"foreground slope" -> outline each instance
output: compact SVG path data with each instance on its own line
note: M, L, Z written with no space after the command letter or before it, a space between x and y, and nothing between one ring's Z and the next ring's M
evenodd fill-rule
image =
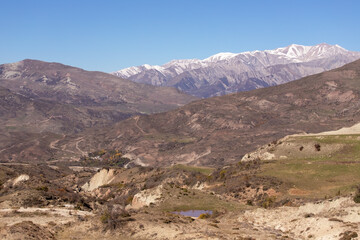
M169 165L175 163L188 163L202 165L221 165L240 160L244 154L253 150L262 145L290 134L305 132L319 132L352 125L360 121L359 103L360 77L360 61L356 61L340 68L278 86L203 100L193 102L181 108L169 112L132 118L116 124L110 128L100 129L85 133L81 136L85 140L77 146L86 151L104 148L118 148L128 153L140 163L155 165ZM58 143L69 149L74 148L76 142L70 138Z
M183 91L198 97L208 97L222 95L234 92L245 91L265 87L277 85L307 76L336 68L360 58L360 53L349 51L337 45L331 45L323 43L313 46L305 46L293 44L289 46L272 50L245 52L236 54L234 53L219 53L203 60L194 59L174 60L161 66L154 66L146 65L128 68L112 73L115 75L137 82L145 83L158 86L173 86Z

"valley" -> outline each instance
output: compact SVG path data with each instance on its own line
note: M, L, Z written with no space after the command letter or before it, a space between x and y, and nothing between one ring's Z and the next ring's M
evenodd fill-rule
M100 237L107 239L232 239L312 239L355 239L360 229L360 206L357 199L360 194L357 189L360 179L358 173L360 164L356 153L359 142L358 132L341 134L330 134L326 132L314 135L290 135L276 142L269 143L250 153L237 163L227 166L215 168L180 165L156 168L152 167L141 167L121 168L119 164L102 168L100 164L106 164L106 157L119 156L118 161L129 161L117 152L102 151L89 154L89 160L103 158L96 168L90 168L89 162L83 167L66 166L60 163L31 165L7 164L2 166L0 174L2 185L0 201L1 227L0 236L7 239L14 239L18 236L29 236L37 231L40 239L96 239ZM193 209L211 210L212 214L192 218L173 213Z
M358 239L360 220L360 161L359 100L360 60L342 67L277 86L200 100L173 90L158 88L158 96L142 95L144 105L138 104L149 112L134 107L130 110L128 103L113 102L115 95L106 100L96 93L90 102L80 100L89 93L67 93L67 89L40 86L37 78L43 71L27 74L38 62L31 62L21 77L8 77L15 66L3 66L1 96L0 120L3 124L1 128L0 201L0 238L5 239L247 239ZM190 210L212 211L195 217L184 216L176 212ZM116 120L106 115L113 107L122 114L127 113L125 118ZM28 82L29 89L25 95L17 82ZM65 66L72 76L84 71ZM89 114L89 109L97 109L99 114ZM167 112L163 109L176 102ZM113 76L113 81L123 81ZM58 95L51 91L65 92Z
M360 1L317 0L287 1L192 0L172 1L157 0L87 1L39 1L18 0L1 2L0 79L0 240L360 240L360 32L356 27L360 20Z

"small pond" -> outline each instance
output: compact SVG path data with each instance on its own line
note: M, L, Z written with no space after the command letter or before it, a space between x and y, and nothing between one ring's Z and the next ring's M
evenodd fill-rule
M176 211L172 213L181 215L185 216L198 218L196 217L198 217L202 214L212 214L212 211L210 210L190 210L186 211Z

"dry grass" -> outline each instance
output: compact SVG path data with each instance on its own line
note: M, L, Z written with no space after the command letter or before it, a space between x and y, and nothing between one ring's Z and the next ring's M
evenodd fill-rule
M327 196L334 196L339 194L353 192L356 185L360 183L360 141L358 135L344 135L342 136L301 137L292 138L291 142L295 142L301 145L305 145L310 142L318 142L322 148L331 149L332 145L344 144L345 146L332 152L327 151L322 153L320 149L319 154L310 157L301 157L301 151L298 156L292 154L290 158L273 161L265 162L262 167L261 175L268 176L272 176L278 178L293 188L298 190L297 192L305 192L308 194L297 194L293 190L290 195L299 195L311 198L321 198Z

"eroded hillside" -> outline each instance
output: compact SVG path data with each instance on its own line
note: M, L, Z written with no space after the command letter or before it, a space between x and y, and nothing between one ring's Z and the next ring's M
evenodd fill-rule
M146 116L139 116L117 123L109 128L97 129L85 132L78 136L60 141L58 145L74 151L77 140L80 136L84 140L77 145L86 152L92 151L103 148L118 148L132 156L131 159L137 159L144 165L170 165L176 163L182 163L200 165L217 166L235 162L242 158L245 153L250 152L264 144L278 139L290 134L308 132L319 132L352 125L360 121L359 103L360 77L360 61L356 61L343 67L327 72L307 77L287 84L214 98L196 101L173 111Z

